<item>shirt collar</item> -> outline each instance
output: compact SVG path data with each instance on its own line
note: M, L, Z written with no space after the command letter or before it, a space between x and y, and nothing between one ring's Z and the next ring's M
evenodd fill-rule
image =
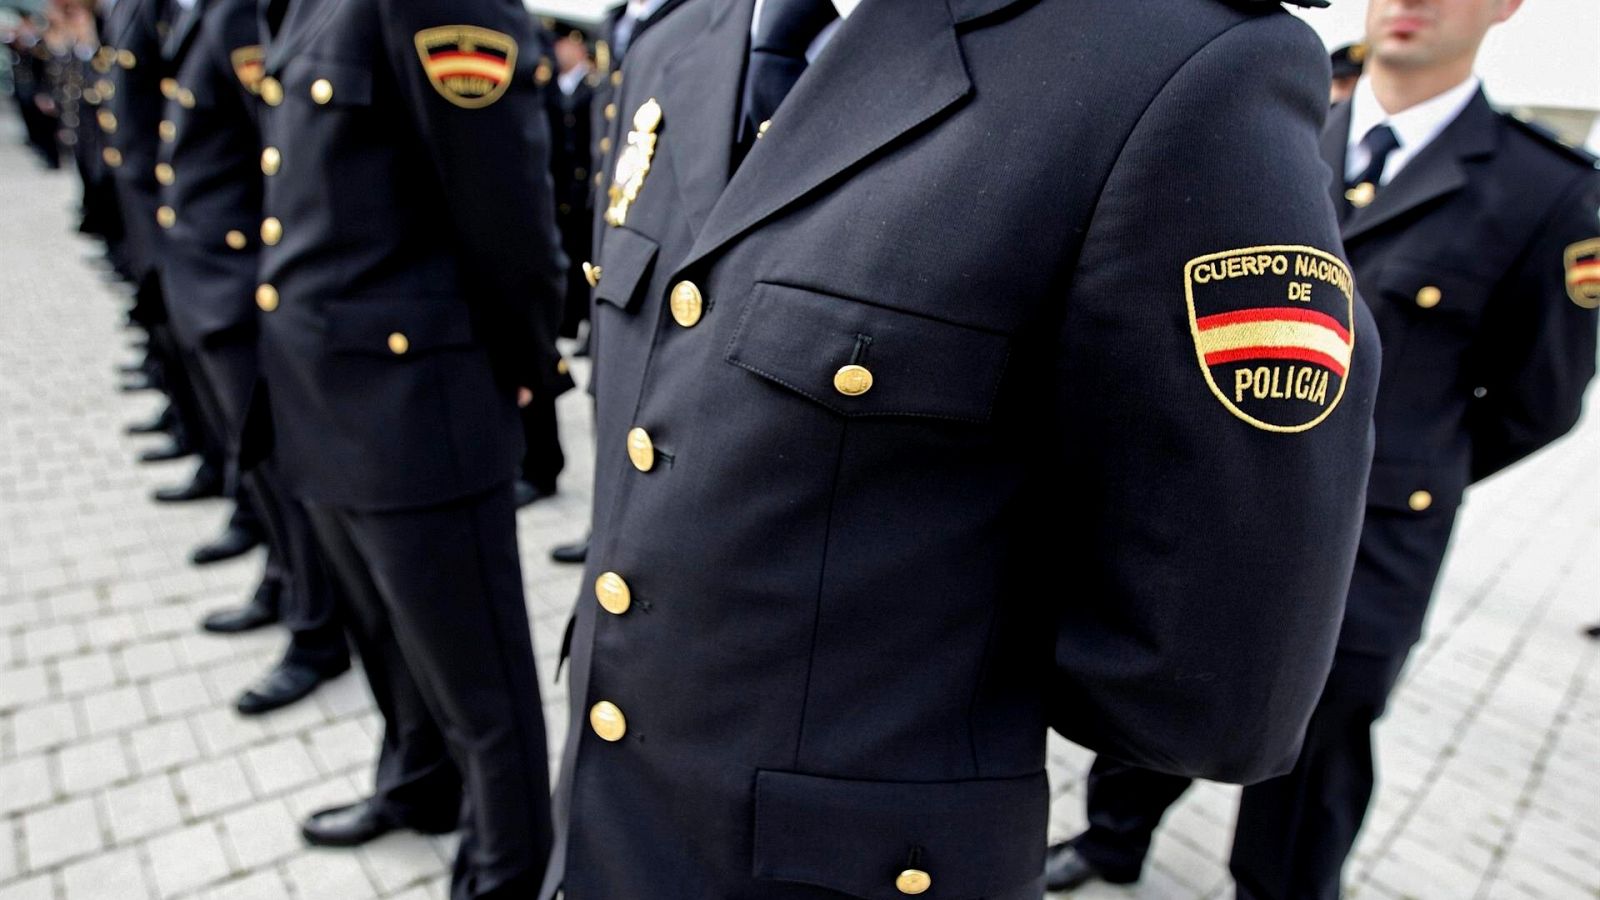
M1394 114L1386 113L1366 76L1359 80L1351 99L1351 124L1347 145L1354 147L1374 127L1385 122L1392 128L1401 148L1410 156L1418 152L1440 134L1471 101L1481 87L1481 80L1475 75L1471 75L1461 83L1429 99Z

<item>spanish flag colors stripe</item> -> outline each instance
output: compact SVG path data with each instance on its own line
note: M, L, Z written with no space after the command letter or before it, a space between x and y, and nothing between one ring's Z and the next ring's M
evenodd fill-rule
M1280 359L1295 360L1322 366L1343 377L1351 360L1352 344L1349 330L1331 316L1305 308L1272 307L1243 310L1207 316L1196 320L1196 338L1199 350L1208 366L1254 359Z
M1569 267L1566 274L1566 281L1569 286L1575 286L1591 282L1600 282L1600 258L1591 260L1581 261Z
M429 76L443 79L457 77L484 77L498 84L504 81L509 75L508 60L504 57L491 54L475 52L447 51L430 54L424 64Z

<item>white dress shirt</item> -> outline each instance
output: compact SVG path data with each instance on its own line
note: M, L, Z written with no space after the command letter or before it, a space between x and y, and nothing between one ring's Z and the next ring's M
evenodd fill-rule
M1474 74L1456 86L1399 112L1390 114L1381 105L1367 77L1359 79L1351 99L1351 115L1347 146L1345 177L1347 181L1363 171L1370 162L1369 154L1359 143L1371 129L1382 124L1388 124L1398 140L1398 146L1388 157L1378 185L1387 184L1423 149L1443 131L1467 106L1480 88L1480 79Z
M830 41L844 22L863 0L831 0L840 18L826 25L807 48L806 59L808 64L812 63ZM761 19L764 0L755 0L751 29L751 36L753 41Z
M557 81L559 88L564 95L570 96L589 74L593 68L586 62L581 62L570 69L557 75Z
M615 25L613 34L614 52L615 56L621 56L631 43L632 36L638 22L651 16L664 4L666 0L628 0L621 16Z

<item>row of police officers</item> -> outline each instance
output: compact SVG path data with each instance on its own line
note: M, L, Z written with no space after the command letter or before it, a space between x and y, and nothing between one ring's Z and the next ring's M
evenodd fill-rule
M1090 879L1133 880L1162 809L1195 777L1248 783L1233 860L1241 897L1332 897L1371 790L1370 730L1415 639L1465 490L1570 430L1593 372L1600 287L1600 184L1589 159L1490 109L1470 71L1478 40L1517 0L1371 0L1366 76L1330 115L1328 62L1311 31L1273 3L1254 0L632 0L612 14L597 59L552 44L516 0L116 0L108 29L124 215L158 278L198 402L247 484L284 575L290 662L319 675L343 666L339 622L356 646L385 724L373 794L305 822L313 843L356 844L396 827L462 831L453 896L777 900L914 896L1019 900ZM576 275L591 289L597 461L585 578L566 640L571 720L553 799L514 528L527 418L571 383L555 344ZM1089 834L1046 852L1045 729L1095 749ZM582 144L552 137L551 121L576 122L580 84L594 115Z

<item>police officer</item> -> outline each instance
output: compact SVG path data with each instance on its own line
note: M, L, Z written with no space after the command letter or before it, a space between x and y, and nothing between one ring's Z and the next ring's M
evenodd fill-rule
M230 469L237 469L237 442L257 376L258 310L252 301L260 246L277 242L278 235L261 217L263 156L255 118L263 58L255 0L199 0L181 12L164 43L163 54L174 75L162 83L173 138L163 143L155 174L163 189L159 214L168 249L162 258L163 282L169 289L169 316L202 406L215 433L225 436ZM212 630L228 631L269 618L282 620L293 637L284 658L238 698L237 707L244 714L259 714L293 703L350 665L333 597L304 512L283 489L270 461L244 474L243 485L270 538L263 583L253 604L206 620ZM253 607L270 603L270 617L258 614Z
M546 743L517 553L512 485L522 448L516 401L550 389L561 379L554 343L564 271L547 167L548 137L534 71L539 55L531 19L517 0L290 0L266 6L265 74L259 85L267 174L262 225L274 238L263 249L255 300L262 315L261 361L265 385L246 422L245 463L271 450L289 490L307 503L320 544L349 596L356 642L386 726L375 794L365 801L312 815L302 830L314 844L355 844L399 826L437 832L459 821L462 834L451 887L454 897L527 897L541 879L550 839Z
M1336 104L1349 99L1361 74L1367 50L1365 44L1357 42L1338 47L1330 54L1331 74L1330 104Z
M1192 775L1247 781L1288 769L1325 673L1357 540L1378 348L1343 261L1316 140L1327 109L1327 58L1311 30L1273 4L876 0L691 0L631 45L611 127L595 304L597 447L594 535L572 643L571 724L557 797L559 836L543 897L793 900L911 895L1018 900L1041 895L1046 820L1045 729L1134 761ZM1137 35L1138 57L1103 51Z
M1367 69L1350 102L1335 109L1323 137L1323 156L1339 179L1332 190L1344 213L1342 235L1363 294L1372 305L1385 350L1376 419L1377 442L1360 548L1335 661L1293 772L1244 789L1230 865L1242 898L1337 898L1341 869L1365 818L1374 782L1371 731L1421 630L1464 490L1565 434L1577 420L1585 387L1594 373L1600 282L1600 179L1588 157L1489 107L1471 67L1487 29L1516 12L1520 0L1372 0L1367 15ZM1065 889L1095 877L1123 883L1138 878L1153 830L1189 780L1097 758L1088 778L1089 830L1050 852L1051 886Z

